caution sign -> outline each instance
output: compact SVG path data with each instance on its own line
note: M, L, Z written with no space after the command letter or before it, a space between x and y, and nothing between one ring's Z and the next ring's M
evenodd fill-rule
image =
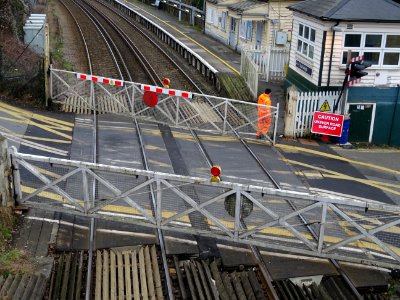
M334 103L335 99L333 96L325 95L327 96L321 96L319 99L318 103L317 110L323 112L333 112Z
M312 133L317 133L327 135L336 136L340 137L342 133L343 122L344 120L344 115L333 114L315 111L311 130Z
M319 110L319 111L324 112L332 111L331 110L330 106L327 100L325 100Z

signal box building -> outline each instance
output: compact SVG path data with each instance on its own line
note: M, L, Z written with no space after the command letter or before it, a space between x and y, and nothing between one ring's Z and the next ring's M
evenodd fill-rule
M344 82L348 50L351 50L351 57L363 55L365 61L371 63L371 67L364 70L369 74L362 77L360 82L349 87L347 105L347 110L351 118L349 141L358 142L370 142L379 144L400 145L400 4L391 0L307 0L287 7L293 12L293 22L291 47L286 86L294 85L302 91L340 90Z
M250 1L230 0L206 0L206 12L205 33L227 45L239 53L243 47L248 46L253 47L280 46L284 47L290 45L292 22L292 11L288 10L286 6L300 2L291 0L287 1L283 0Z

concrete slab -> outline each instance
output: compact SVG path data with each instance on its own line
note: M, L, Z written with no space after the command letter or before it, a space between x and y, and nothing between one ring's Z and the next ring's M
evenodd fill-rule
M390 278L389 273L382 270L377 269L366 266L350 264L346 263L340 262L340 267L344 270L351 280L356 288L372 287L377 286L383 286L387 285Z
M296 255L270 252L266 250L261 250L260 248L262 257L270 273L273 280L278 280L287 278L300 277L312 276L319 275L339 275L334 267L328 260L316 258L300 256Z

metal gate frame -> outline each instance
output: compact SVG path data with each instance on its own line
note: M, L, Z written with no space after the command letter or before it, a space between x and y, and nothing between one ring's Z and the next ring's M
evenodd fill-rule
M210 183L208 178L191 177L76 161L18 153L12 146L9 151L11 156L15 193L20 204L41 209L63 212L81 216L99 218L185 233L207 236L222 240L260 246L295 253L393 268L400 267L400 207L369 200L362 201L357 199L321 194L314 194L227 182ZM191 213L198 213L209 223L209 228L201 228L188 221ZM155 214L152 213L150 199L142 198L151 185L156 193ZM91 200L90 183L95 179L102 187L103 193ZM74 181L79 182L80 188L73 188L74 195L62 184L79 175ZM233 198L234 212L233 216L228 214L225 207L227 196ZM254 207L249 217L243 215L242 206L245 201ZM111 205L119 205L125 211L114 215L106 208ZM190 193L195 188L203 198L197 201ZM307 226L311 226L318 236L316 240L310 235ZM298 221L300 215L306 219L307 225ZM49 178L54 172L58 172L57 179ZM124 177L129 184L121 188Z
M242 138L255 138L258 127L259 116L257 112L259 107L269 108L271 112L271 135L265 138L275 144L276 131L278 124L279 106L267 106L226 98L153 86L132 82L119 80L124 86L119 86L101 83L105 78L100 76L84 75L88 78L96 77L96 80L81 80L78 73L50 68L51 96L54 103L68 105L69 99L74 99L89 112L96 111L103 113L117 113L136 118L182 128L188 128L225 135L233 135L237 134ZM155 91L158 97L158 104L153 107L145 106L143 96L146 91ZM115 79L106 78L108 82L115 82Z

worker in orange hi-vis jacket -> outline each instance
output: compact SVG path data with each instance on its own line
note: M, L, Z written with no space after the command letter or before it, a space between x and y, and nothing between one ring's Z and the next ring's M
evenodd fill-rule
M260 139L265 138L269 129L271 122L271 98L270 100L271 89L267 88L264 93L260 94L258 98L258 104L261 105L265 105L269 107L259 106L258 107L258 123L257 138Z

